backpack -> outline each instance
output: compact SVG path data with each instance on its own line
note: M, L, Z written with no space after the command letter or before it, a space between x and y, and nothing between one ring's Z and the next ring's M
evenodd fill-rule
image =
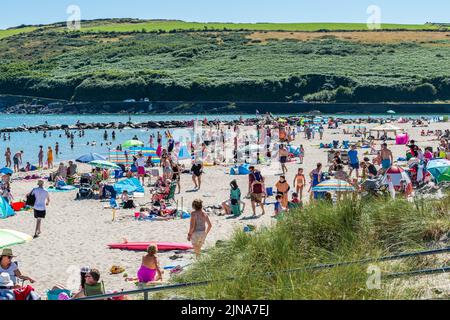
M33 207L35 204L36 200L36 196L34 194L33 195L34 189L30 192L31 193L27 195L26 200L26 206Z

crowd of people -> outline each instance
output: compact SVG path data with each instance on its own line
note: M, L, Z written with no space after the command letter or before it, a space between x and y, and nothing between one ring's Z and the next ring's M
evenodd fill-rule
M138 205L133 194L125 190L120 194L121 208L139 210L135 218L142 219L170 220L177 216L179 208L169 204L181 191L181 178L184 173L191 176L194 192L201 191L205 167L210 165L248 163L248 185L242 191L236 178L231 181L229 196L221 205L226 216L238 217L245 213L246 207L245 197L250 200L252 218L258 218L257 209L265 216L269 204L273 206L273 218L281 218L291 210L302 208L306 201L338 201L347 195L358 196L363 190L363 181L382 178L397 162L385 138L378 144L370 137L369 147L363 154L360 143L352 143L342 150L326 150L330 155L328 163L317 163L312 171L305 172L304 162L309 157L302 145L293 147L298 135L303 134L306 140L323 141L326 123L314 124L310 122L280 122L264 119L249 131L244 120L239 124L225 126L219 122L208 123L205 119L206 128L193 138L183 141L190 152L186 162L178 158L180 143L176 143L170 131L150 135L148 144L156 149L158 161L140 151L135 155L124 155L132 157L131 164L121 165L121 170L95 168L88 174L79 174L77 166L74 162L60 163L55 172L51 172L48 180L58 187L75 184L85 177L89 178L93 189L101 200L107 199L116 200L117 194L113 184L124 178L136 178L142 186L150 188L150 202L143 205ZM437 158L450 159L450 130L435 132L438 144L420 148L413 139L405 146L405 162L415 158L415 169L423 172L410 177L413 183L427 183L430 179L425 170L427 162ZM186 239L192 243L196 256L200 255L206 239L213 226L202 200L193 200ZM42 221L46 218L50 197L43 180L38 180L37 186L27 194L27 204L33 208L36 221L35 238L40 237L42 232ZM23 275L12 261L14 256L9 248L2 251L0 270L0 298L2 289L16 289L18 279L34 282L32 278ZM160 281L164 276L157 257L158 245L150 245L142 261L135 280L141 283ZM87 267L81 270L80 289L72 294L71 299L106 293L98 270ZM315 187L329 179L344 181L353 187L355 191L335 193L316 191ZM260 168L271 162L279 163L277 182L270 186ZM23 151L13 154L9 148L5 152L6 167L14 166L14 172L21 171ZM9 203L14 199L11 190L11 174L3 174L0 185L1 196ZM384 183L390 191L400 193L408 198L413 190L405 186L394 187L388 177ZM53 149L48 147L46 161L49 169L53 169ZM44 147L39 146L38 167L44 167ZM337 129L339 125L336 121L328 121L328 129ZM62 285L56 285L52 290L66 290ZM362 139L366 139L366 132L360 132ZM66 136L73 140L72 134L66 131ZM109 136L106 130L103 139L108 140ZM54 149L57 156L59 149L58 143ZM273 196L274 200L268 204L268 199ZM286 178L294 172L292 180Z

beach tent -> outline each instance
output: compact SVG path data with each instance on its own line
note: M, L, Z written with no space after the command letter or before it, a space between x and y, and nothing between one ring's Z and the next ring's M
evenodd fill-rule
M13 209L6 201L3 197L0 197L0 219L5 219L11 216L14 216L15 214L14 210Z
M427 171L433 176L437 183L443 182L446 181L450 181L450 161L445 159L435 159L430 161L429 161L427 165Z
M191 155L186 145L183 145L180 149L180 150L178 154L178 159L180 160L191 159Z
M76 158L76 162L84 163L88 163L97 160L107 160L106 157L103 156L99 154L95 153L90 153L82 156L77 159Z
M384 125L377 126L371 129L370 128L370 133L375 132L379 135L381 131L381 133L387 132L385 133L394 133L396 137L397 136L399 132L403 132L403 129L400 128L391 124L382 124Z
M409 140L409 137L407 133L401 133L403 134L398 134L396 137L396 145L404 145L408 144Z
M30 241L32 240L32 237L24 233L12 230L4 229L0 229L0 249L8 247Z
M401 185L401 181L403 180L405 181L407 185L407 189L411 189L412 191L412 183L409 176L405 170L398 166L391 166L386 172L382 182L385 186L389 184L388 179L389 176L395 188L396 187L400 187Z
M123 191L127 191L128 193L132 193L136 192L140 193L144 193L144 188L141 184L137 178L131 178L119 182L115 184L114 185L114 190L120 195Z
M250 174L250 170L249 169L250 165L248 164L241 164L243 165L232 167L230 170L230 175L246 175Z
M11 175L13 174L13 170L9 168L3 167L5 168L0 169L0 174L11 174Z
M296 147L298 148L291 146L289 146L289 153L291 153L296 157L300 156L300 147Z

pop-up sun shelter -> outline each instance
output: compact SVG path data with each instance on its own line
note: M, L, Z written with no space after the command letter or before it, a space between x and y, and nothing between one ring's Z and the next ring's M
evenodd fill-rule
M6 201L3 197L0 197L0 219L4 219L15 215L15 213L13 209Z
M408 192L412 191L413 186L409 176L405 170L398 166L391 166L386 172L382 182L385 186L389 184L389 182L388 178L390 178L394 187L398 188L402 186L402 182L403 180L406 184L406 188Z
M144 193L144 188L141 184L137 178L131 178L119 182L115 184L114 185L114 190L119 194L120 194L124 191L126 191L131 194L136 192L139 193Z
M404 145L408 144L409 140L409 137L407 133L401 133L396 136L396 144L399 145Z
M250 174L249 166L251 165L247 164L243 164L238 167L232 167L230 170L230 175L246 175Z
M178 154L178 160L180 160L191 159L191 155L186 145L182 145Z

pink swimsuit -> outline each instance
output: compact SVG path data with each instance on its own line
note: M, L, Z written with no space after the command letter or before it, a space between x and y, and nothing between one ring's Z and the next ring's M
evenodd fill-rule
M157 273L157 270L155 269L150 269L142 265L137 274L139 281L139 282L144 283L151 282L155 280L155 277Z

